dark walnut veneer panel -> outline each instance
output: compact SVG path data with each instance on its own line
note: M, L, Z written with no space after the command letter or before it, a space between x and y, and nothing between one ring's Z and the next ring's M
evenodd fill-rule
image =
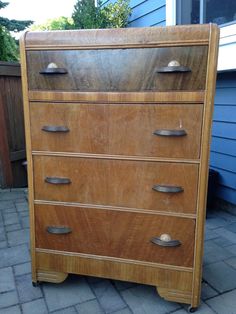
M91 254L160 263L181 266L192 267L194 246L195 221L191 219L153 215L97 209L71 207L47 205L36 205L35 211L36 227L36 247L39 248ZM170 234L172 238L181 241L180 247L161 247L150 242L151 238L158 236L164 233ZM72 232L66 235L58 234L51 234L46 231L48 226L67 226L71 228Z
M199 158L202 120L202 105L150 105L146 104L132 105L95 104L41 103L30 103L31 125L32 149L36 151L47 151L66 152L89 153L115 155L120 155L177 158ZM179 130L184 129L188 135L177 137L157 136L152 134L156 129L163 130ZM45 126L62 126L68 128L69 132L46 132L41 129Z
M205 46L189 47L146 48L132 49L70 50L27 51L27 55L29 90L68 90L93 91L137 91L192 90L205 90L206 70L208 48ZM182 66L186 66L190 68L192 72L182 73L156 73L160 67L166 67L171 60L177 60ZM49 63L56 63L59 68L65 68L68 72L67 74L51 75L45 75L38 73L46 68Z
M35 199L68 202L77 202L85 204L92 204L153 210L176 212L195 213L196 208L198 165L188 164L157 162L151 162L86 158L63 157L43 156L34 156ZM182 187L185 191L177 193L166 193L155 191L151 188L157 184ZM44 182L46 177L52 177L67 178L71 180L71 184L56 185Z

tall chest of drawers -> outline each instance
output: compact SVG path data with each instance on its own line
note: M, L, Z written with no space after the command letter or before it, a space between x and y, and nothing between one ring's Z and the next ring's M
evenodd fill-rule
M156 286L159 294L167 300L188 303L193 308L198 307L200 296L206 195L208 171L209 144L215 82L219 32L216 25L207 25L152 28L42 32L28 32L21 38L21 54L27 150L31 233L32 277L33 284L41 281L62 282L69 273L81 274L143 283Z

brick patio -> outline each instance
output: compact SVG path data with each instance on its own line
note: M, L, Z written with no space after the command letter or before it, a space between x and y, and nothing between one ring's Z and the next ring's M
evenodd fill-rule
M0 314L36 314L51 313L72 314L76 313L87 314L100 314L105 313L128 314L132 313L139 314L160 314L169 313L182 314L187 313L187 306L175 303L167 302L158 296L154 287L147 286L124 282L72 275L63 283L58 285L45 283L36 288L32 287L30 271L28 208L26 194L23 189L10 190L0 190ZM196 313L203 314L217 313L222 314L236 314L236 216L217 210L209 212L206 224L206 233L202 296L202 304Z

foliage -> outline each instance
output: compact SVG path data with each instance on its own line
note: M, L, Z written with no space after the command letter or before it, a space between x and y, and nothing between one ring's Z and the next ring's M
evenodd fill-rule
M73 12L72 17L74 24L74 28L83 29L111 28L126 27L128 23L128 19L131 13L131 9L129 6L129 0L118 0L114 3L112 3L106 6L102 6L102 1L98 0L97 7L94 0L78 0L74 7L74 11Z
M113 28L126 27L128 23L128 19L131 13L131 9L129 6L129 0L119 0L106 6L102 6L102 0L97 0L97 7L94 0L77 0L71 18L61 17L54 19L47 20L46 23L39 25L33 25L30 30L37 30L41 31L56 30L79 29L86 29L109 28Z
M17 61L19 57L18 47L17 42L11 35L10 32L16 32L24 30L27 27L33 22L29 20L22 21L14 20L12 20L0 16L0 60L3 61ZM4 1L0 1L0 9L2 9L6 7L9 3Z
M16 32L24 30L27 27L34 22L30 20L18 21L20 20L11 20L7 18L0 17L0 25L4 27L9 31L13 31ZM1 1L0 2L0 9L5 8L9 3Z
M54 30L65 30L73 28L73 22L72 18L62 17L64 16L54 19L50 19L45 22L45 23L38 25L33 25L31 28L31 30L47 31Z
M0 26L0 60L3 61L17 61L19 57L18 48L18 47L14 38L10 35L9 31L4 28L5 27Z
M106 23L107 23L106 28L122 28L126 27L128 23L128 19L131 14L131 9L129 5L129 1L123 0L118 0L113 4L111 3L103 8L102 11L105 17Z

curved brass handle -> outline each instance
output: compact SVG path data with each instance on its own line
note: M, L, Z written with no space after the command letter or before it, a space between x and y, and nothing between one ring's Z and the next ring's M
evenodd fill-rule
M47 75L63 74L67 74L69 72L64 68L59 68L56 63L49 63L47 67L47 68L44 69L39 72L40 74Z
M191 69L189 67L180 65L179 61L173 60L169 62L167 66L158 68L157 71L157 73L170 73L187 72L191 72Z
M155 237L150 240L152 243L160 246L169 247L176 247L181 245L181 242L178 240L172 240L170 235L168 234L163 234L159 237Z
M70 131L71 130L67 127L65 126L57 126L49 125L47 126L43 126L41 130L47 132L56 132L65 133Z
M46 183L57 185L70 184L71 182L72 181L68 178L52 177L46 177L45 180Z
M153 134L157 136L175 137L179 137L186 136L187 134L186 130L182 129L175 130L165 129L158 129L154 131Z
M68 234L72 232L72 229L70 227L64 226L48 226L46 229L48 233L55 234Z
M163 193L179 193L184 191L184 189L180 186L176 186L160 185L155 185L151 188L155 191Z

